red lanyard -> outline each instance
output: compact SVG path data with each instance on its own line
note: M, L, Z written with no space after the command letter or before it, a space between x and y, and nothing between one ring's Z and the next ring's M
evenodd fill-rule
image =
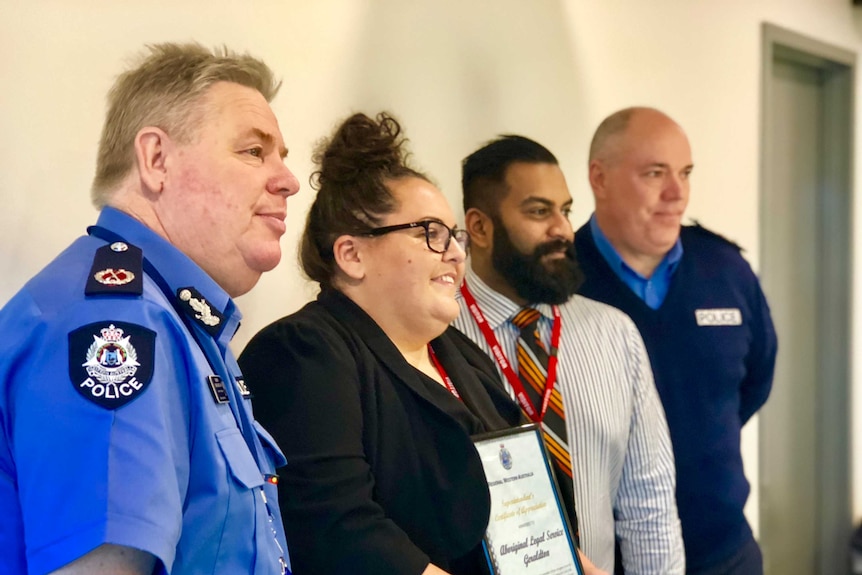
M558 306L552 306L554 320L552 331L546 383L542 401L541 411L537 412L525 391L523 383L506 357L493 331L488 324L474 297L469 290L465 279L461 287L461 291L472 317L476 322L492 352L494 358L515 392L516 397L522 408L534 422L541 422L544 418L555 383L557 363L557 353L561 331L561 318Z
M442 378L447 388L456 398L461 399L460 395L448 375L443 366L437 357L430 343L427 345L430 357L435 367Z

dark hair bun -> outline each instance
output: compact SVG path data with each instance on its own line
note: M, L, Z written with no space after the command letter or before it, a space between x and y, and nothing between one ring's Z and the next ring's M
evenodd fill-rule
M355 114L344 121L330 139L319 144L312 159L321 168L314 173L312 185L319 190L328 183L335 185L349 184L359 180L389 178L405 170L409 154L405 148L406 139L401 136L401 128L396 119L383 111L373 119L362 113Z
M397 209L397 202L386 184L392 180L408 177L428 178L408 165L409 152L399 122L387 112L380 112L374 119L362 113L354 114L341 123L330 138L321 141L315 148L313 160L319 167L311 176L311 186L319 192L310 209L300 248L300 258L303 269L309 277L328 288L335 273L335 264L331 246L340 235L366 233L379 224L383 217Z

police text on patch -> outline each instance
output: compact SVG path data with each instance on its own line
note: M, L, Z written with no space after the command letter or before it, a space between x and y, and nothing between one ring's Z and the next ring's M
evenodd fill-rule
M742 318L741 311L737 308L719 308L715 309L699 309L695 311L696 321L698 326L737 326L742 325Z

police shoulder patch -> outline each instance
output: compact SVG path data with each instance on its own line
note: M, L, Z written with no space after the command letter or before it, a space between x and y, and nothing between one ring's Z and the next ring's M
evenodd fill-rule
M154 364L155 332L140 325L117 321L102 321L83 326L69 333L69 373L72 385L86 399L106 409L116 409L128 403L142 394L150 383L153 375Z

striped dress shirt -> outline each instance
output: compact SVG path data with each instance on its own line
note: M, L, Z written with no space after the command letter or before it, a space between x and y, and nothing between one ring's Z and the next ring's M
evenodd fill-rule
M639 332L629 317L613 307L576 295L560 306L562 331L558 354L557 385L563 397L567 432L573 467L574 497L579 520L582 551L599 567L613 574L615 534L619 539L626 575L682 575L685 569L683 542L675 499L675 468L667 424L655 386L647 354ZM517 371L516 346L519 330L510 320L519 309L519 305L490 288L469 269L465 281L513 367ZM490 355L490 349L463 298L459 298L461 313L453 324ZM549 343L553 318L551 305L537 304L542 317L539 321L539 334L545 344ZM512 389L501 372L501 379L512 394Z

